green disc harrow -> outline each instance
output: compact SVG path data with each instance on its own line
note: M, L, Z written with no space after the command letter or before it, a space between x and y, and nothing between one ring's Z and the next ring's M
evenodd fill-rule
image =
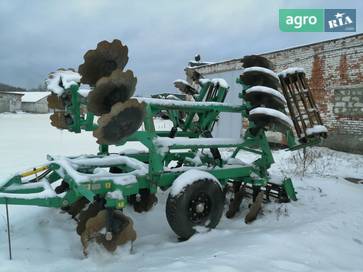
M78 71L60 69L50 74L47 80L47 87L53 92L48 98L48 104L54 111L50 118L52 126L72 132L93 131L100 149L93 155L81 155L76 157L48 156L48 161L42 165L0 181L0 204L31 205L59 208L70 213L77 222L77 229L86 255L89 242L93 240L102 245L109 251L114 251L117 246L136 239L131 218L122 213L128 204L137 212L147 212L157 203L157 190L170 190L166 205L166 214L169 225L181 239L187 239L195 233L197 225L214 229L220 220L228 191L233 193L226 216L232 218L239 209L243 197L251 195L252 205L245 219L246 223L253 221L261 208L262 202L274 199L281 202L296 201L297 197L290 178L272 182L268 170L274 162L269 142L265 134L265 130L272 130L283 135L287 150L294 150L319 143L326 133L302 70L298 69L289 69L277 75L273 71L272 63L261 56L248 56L243 59L243 71L237 81L241 86L239 95L241 99L233 104L224 102L230 88L223 79L206 79L192 68L193 82L178 80L173 84L186 95L187 100L134 97L137 79L131 70L124 70L128 60L128 48L118 40L100 42L95 50L88 51ZM213 138L213 129L221 112L239 113L249 124L240 138ZM139 142L148 150L109 154L109 145L121 146L130 142ZM172 129L163 131L156 130L154 121L161 111L172 123ZM253 163L247 165L236 157L241 149L259 156ZM220 151L229 150L227 157Z

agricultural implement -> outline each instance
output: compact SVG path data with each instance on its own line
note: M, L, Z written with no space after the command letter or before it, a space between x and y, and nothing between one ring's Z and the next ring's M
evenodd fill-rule
M118 245L137 239L131 218L123 214L128 204L137 212L148 212L157 201L157 190L170 190L166 205L166 215L169 225L179 238L187 239L195 233L198 226L203 226L209 229L216 227L223 213L227 191L232 194L226 216L230 218L236 215L244 196L251 195L251 207L244 221L248 223L255 219L263 201L268 201L273 198L281 202L296 201L296 194L290 177L277 181L270 177L268 170L274 161L265 130L274 130L285 135L287 150L294 150L319 143L327 132L322 123L303 71L299 69L288 69L278 75L273 72L271 62L260 56L248 56L243 59L244 70L237 80L241 85L240 95L241 101L235 104L224 103L230 88L223 79L207 79L193 70L193 82L177 80L174 85L188 97L187 101L168 99L133 97L137 81L132 71L124 69L128 61L128 48L119 41L100 42L95 50L87 51L79 71L60 69L48 76L47 85L52 94L48 98L48 105L55 111L50 117L52 126L72 132L92 131L99 145L98 153L94 155L83 155L75 157L49 156L47 163L16 175L8 180L0 181L0 204L31 205L59 208L69 213L77 222L77 232L87 255L89 241L94 240L110 251L114 251ZM231 112L240 114L249 121L242 138L213 138L213 129L221 112ZM147 151L125 151L115 154L109 152L109 145L121 146L130 142L137 142L145 146ZM173 124L171 130L155 130L155 116L162 111ZM242 150L254 153L259 157L251 164L244 164L236 155ZM91 88L84 88L87 83Z

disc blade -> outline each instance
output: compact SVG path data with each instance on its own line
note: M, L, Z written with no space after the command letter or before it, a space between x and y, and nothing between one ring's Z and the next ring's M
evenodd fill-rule
M76 230L79 235L81 235L85 230L87 221L91 218L96 216L100 211L104 209L104 205L102 203L98 202L93 202L95 203L90 203L90 205L85 210L81 211L79 215L79 219Z
M250 68L246 68L240 76L240 78L243 82L245 85L254 86L264 86L269 87L273 89L277 89L280 87L280 83L279 79L275 73L271 70L261 67L248 67Z
M114 240L117 245L121 245L127 242L128 241L132 241L136 240L136 233L133 227L133 222L131 218L125 215L120 211L119 210L115 210L113 214L113 218L118 221L120 226L119 229L115 228L115 235ZM119 223L124 223L122 224Z
M190 95L194 95L198 93L198 91L190 85L190 84L183 80L178 80L174 81L174 86L182 92L182 93Z
M69 209L67 211L72 217L73 218L77 216L86 206L89 202L87 198L83 197L81 198L69 206Z
M58 111L60 112L54 112L50 117L52 127L53 126L59 129L68 129L69 126L72 125L73 121L71 116L68 114L62 111Z
M245 223L248 224L254 221L257 217L257 216L261 209L263 201L264 194L261 190L261 192L259 192L255 200L251 206L249 211L247 215L245 217Z
M288 129L290 129L294 126L291 120L288 116L281 112L273 109L259 107L254 109L249 112L248 120L254 122L257 127L262 128L269 126L273 127L273 129L277 131L284 132Z
M120 69L116 69L109 77L104 77L97 81L95 89L90 92L87 99L87 110L99 116L106 113L110 112L112 106L119 102L124 102L130 98L134 94L137 81L137 79L131 70L124 72Z
M88 254L88 249L89 241L94 238L103 234L98 233L106 226L107 218L107 211L104 209L97 211L92 211L92 215L87 217L82 223L82 231L81 233L81 228L77 227L77 232L81 237L81 242L83 246L83 252L86 257Z
M250 102L253 107L255 107L264 106L268 108L279 109L284 109L285 103L286 105L286 100L282 94L278 91L274 89L263 86L254 86L254 87L247 89L245 93L243 99L249 102Z
M47 97L48 107L52 109L56 109L63 110L65 109L65 105L63 103L61 98L57 95L53 93Z
M99 126L92 134L97 138L97 143L102 144L115 144L119 142L126 137L134 133L141 126L145 116L145 103L140 103L135 99L131 99L123 103L120 102L112 106L111 112L103 115L99 118L98 122Z
M128 61L128 47L122 44L121 40L114 39L111 43L107 41L103 41L98 44L96 50L89 50L84 56L84 63L79 66L79 72L82 76L81 83L88 84L94 86L101 77L108 76L116 69L123 69L126 65Z
M245 56L242 60L244 69L245 68L247 68L255 66L266 68L272 70L273 70L273 63L264 57L257 55L248 55L250 56Z
M108 251L112 252L116 250L117 246L122 245L130 241L136 241L136 233L133 227L133 222L131 218L125 215L120 211L115 210L110 213L106 209L99 211L97 215L93 217L88 219L85 225L85 228L81 235L81 240L83 247L83 251L86 256L88 253L88 249L89 241L95 238L97 243L102 244ZM111 239L107 239L107 235L102 230L106 228L106 227L110 228L112 235Z
M116 250L117 246L123 245L129 241L136 241L136 232L133 227L133 222L131 218L125 215L119 210L114 210L112 216L112 240L107 240L105 235L97 235L96 241L104 246L108 251L112 252Z

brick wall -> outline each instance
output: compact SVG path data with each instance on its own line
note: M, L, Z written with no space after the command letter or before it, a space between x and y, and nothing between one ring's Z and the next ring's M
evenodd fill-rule
M289 67L297 66L304 68L310 84L313 94L321 113L323 120L329 131L329 136L324 145L343 151L363 153L363 34L353 36L285 50L265 54L263 55L269 59L276 65L276 71L280 71Z
M304 68L315 99L319 108L324 123L329 129L329 138L323 142L323 145L339 150L349 152L363 153L363 51L363 34L356 35L318 43L305 45L293 48L267 53L262 55L271 60L275 65L275 71L278 72L290 67L302 67ZM193 68L207 77L216 74L231 72L235 72L244 68L240 58Z

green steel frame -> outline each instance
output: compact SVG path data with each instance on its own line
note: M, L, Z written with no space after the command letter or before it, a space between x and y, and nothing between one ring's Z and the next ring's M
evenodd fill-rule
M232 150L232 157L236 156L239 150L244 150L258 154L259 158L250 165L230 165L222 160L216 160L206 156L202 157L203 169L218 178L223 186L230 182L241 181L256 186L264 186L269 182L268 169L274 161L269 144L262 129L255 136L249 131L255 126L251 121L242 141L233 143L203 143L198 139L207 132L211 132L220 112L229 112L240 113L244 118L248 118L249 103L243 103L239 106L223 103L228 89L210 82L205 82L201 87L199 95L195 96L196 102L183 102L167 103L154 99L142 99L146 104L146 116L144 120L144 131L138 131L118 144L121 145L129 141L136 141L141 143L147 148L149 152L130 154L125 155L148 164L148 173L137 177L137 182L125 185L120 185L108 179L78 183L56 160L52 160L44 166L34 169L28 173L19 174L4 182L0 189L0 204L33 205L59 208L70 205L82 197L92 201L98 196L106 198L106 206L119 209L125 207L128 196L138 193L140 189L146 188L155 193L158 188L165 190L171 186L176 178L186 170L197 167L189 162L201 148L228 148ZM83 98L78 94L78 86L74 85L66 91L70 92L72 99L71 106L66 107L66 111L71 114L74 123L69 126L69 131L79 133L83 130L92 131L97 128L92 113L83 114L81 109L84 104ZM176 141L168 146L166 151L158 145L157 139L166 138L170 139L170 131L159 131L155 130L153 115L161 111L167 111L175 129L175 138L186 137L197 140L184 143ZM65 194L42 197L41 194L45 188L62 179L69 184L69 189ZM305 144L296 144L293 133L290 129L286 134L289 149L293 150L318 143L319 139L315 138ZM291 200L296 200L296 194L290 178L282 180L282 186ZM97 157L105 157L108 153L108 145L100 145ZM119 190L123 193L123 199L113 199L106 193ZM177 161L183 163L184 167L169 169L164 168L172 161ZM38 176L45 175L41 182L26 182L26 176ZM130 167L125 165L111 165L119 168L126 173L131 171ZM90 173L99 165L94 165L82 170ZM241 98L243 98L244 90L249 87L240 82L242 86ZM184 122L179 117L181 112L185 114ZM192 121L198 115L198 121Z

